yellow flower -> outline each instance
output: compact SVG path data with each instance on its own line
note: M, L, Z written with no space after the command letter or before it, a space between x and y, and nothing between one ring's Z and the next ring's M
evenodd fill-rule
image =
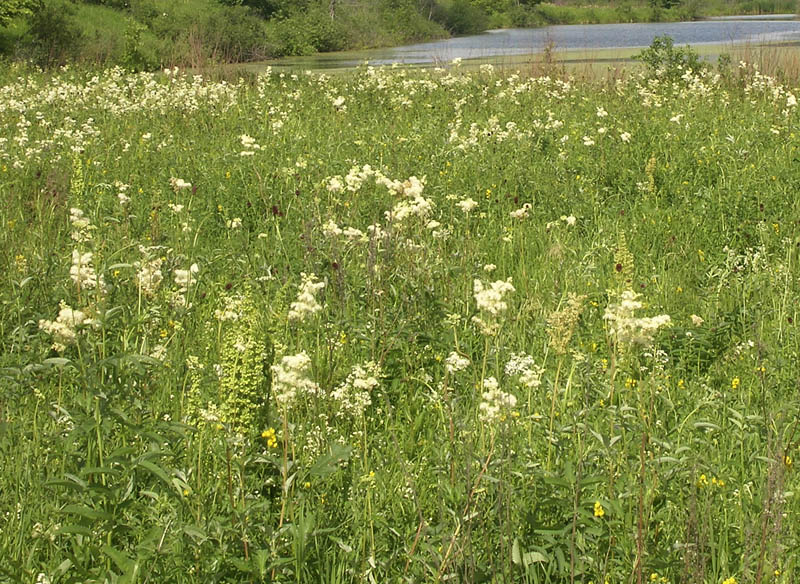
M277 448L277 442L276 433L274 428L270 427L262 432L261 436L266 440L268 448Z
M606 514L605 513L604 509L600 501L596 501L594 504L594 516L597 517L602 517Z
M738 377L734 377L731 382L731 389L736 390L740 385L740 380Z
M737 582L735 578L733 577L731 577L726 579L721 583L724 584L737 584Z
M785 456L784 454L784 465L785 465L787 469L791 469L793 462L793 461L790 455L786 454Z
M708 486L708 482L707 478L705 474L701 474L697 481L697 484L698 488L703 488L707 486Z

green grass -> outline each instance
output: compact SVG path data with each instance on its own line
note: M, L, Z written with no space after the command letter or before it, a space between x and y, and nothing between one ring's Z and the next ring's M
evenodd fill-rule
M70 70L47 75L12 65L1 71L0 195L6 204L0 209L0 517L0 581L549 582L701 582L794 582L800 573L797 489L798 363L798 115L793 89L750 69L730 68L695 76L676 71L589 82L495 71L362 69L346 75L270 73L217 83L187 76ZM617 307L627 291L639 294L636 318L668 315L671 322L631 346L625 333L645 324ZM61 302L88 317L73 336L53 323L73 324ZM454 353L466 361L463 371L447 366ZM615 334L614 321L634 327ZM495 296L479 293L494 282Z

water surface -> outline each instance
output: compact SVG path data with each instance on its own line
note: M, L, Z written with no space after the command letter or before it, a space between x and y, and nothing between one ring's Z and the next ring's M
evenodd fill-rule
M491 31L481 34L391 48L362 51L355 53L334 53L317 55L298 60L284 59L274 64L291 66L301 64L316 69L352 67L368 61L372 65L405 64L430 64L447 63L455 59L489 59L539 53L549 47L556 51L577 50L635 49L649 46L655 37L669 35L677 46L762 44L771 43L800 42L800 21L790 19L795 15L766 15L762 16L727 17L691 22L602 24L588 25L561 25L527 29L507 29Z

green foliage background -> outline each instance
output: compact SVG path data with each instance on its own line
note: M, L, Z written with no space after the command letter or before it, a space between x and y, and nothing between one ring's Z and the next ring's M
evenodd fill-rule
M716 0L701 4L696 0L664 0L608 1L589 4L577 0L554 4L531 0L189 0L178 2L163 0L4 0L0 5L0 53L47 67L77 61L104 64L118 64L134 70L152 70L173 65L198 67L210 64L261 60L275 57L394 45L511 26L673 20L688 20L703 15L795 11L795 0Z

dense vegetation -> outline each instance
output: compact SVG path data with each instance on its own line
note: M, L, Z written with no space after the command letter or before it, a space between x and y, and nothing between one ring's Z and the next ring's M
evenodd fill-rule
M150 70L176 65L197 67L208 64L254 60L326 51L394 45L414 41L482 31L488 28L566 23L624 22L691 19L706 14L794 11L794 0L754 0L703 2L696 0L662 0L613 2L548 4L533 0L185 0L179 2L163 0L4 0L0 5L0 53L48 66L74 61L122 65L129 69Z
M691 53L663 40L642 55L648 73L595 84L494 71L373 69L342 76L263 74L249 80L213 82L180 73L81 72L73 68L50 75L14 65L4 71L0 91L0 409L0 582L531 582L793 583L800 577L798 480L800 335L798 113L796 90L747 66L706 70Z

